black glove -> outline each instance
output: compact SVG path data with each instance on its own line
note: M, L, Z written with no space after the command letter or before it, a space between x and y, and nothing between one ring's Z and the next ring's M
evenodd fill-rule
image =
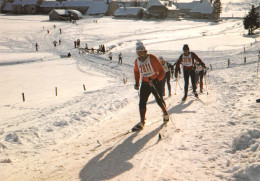
M136 84L134 86L135 89L138 90L139 90L139 82L136 82Z

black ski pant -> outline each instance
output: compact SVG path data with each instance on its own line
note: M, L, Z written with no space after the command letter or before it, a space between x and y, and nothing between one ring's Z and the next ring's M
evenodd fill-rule
M165 103L163 99L162 98L162 81L155 81L153 82L155 89L148 84L150 83L142 82L140 90L140 97L139 104L140 114L143 110L145 115L146 108L146 105L149 97L151 93L153 94L155 98L157 103L161 108L164 107L165 107Z
M203 71L196 72L196 84L197 86L199 82L200 84L200 89L202 92L203 88L203 81L204 71L202 70Z
M193 90L193 92L196 92L196 76L195 71L194 69L186 70L184 69L186 68L183 69L184 77L185 84L184 89L184 96L187 96L189 84L189 77L191 77L192 86Z
M163 87L161 88L163 88L162 92L164 96L165 94L165 84L167 81L168 93L171 94L171 90L170 79L171 78L170 71L168 71L168 73L167 71L163 80L162 79L163 83L162 81Z

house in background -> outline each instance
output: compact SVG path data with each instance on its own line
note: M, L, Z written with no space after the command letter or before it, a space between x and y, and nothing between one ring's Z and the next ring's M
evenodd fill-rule
M81 12L80 12L76 10L71 10L59 9L56 9L52 10L49 14L49 20L62 21L74 20L78 20L82 18L82 16Z
M106 14L109 5L107 4L103 1L43 1L41 5L40 4L41 13L46 14L50 13L53 9L74 9L79 11L83 14L93 15Z
M49 14L52 10L57 9L63 9L67 10L72 9L79 11L83 14L88 15L112 15L116 17L127 17L131 18L136 17L141 18L145 13L145 17L166 18L180 18L178 17L197 19L217 19L220 17L220 13L213 12L212 0L203 0L188 2L179 3L173 0L130 0L132 1L124 0L120 1L114 0L95 0L85 1L81 0L77 1L58 1L28 0L2 0L1 8L1 12L7 13L11 12L15 14ZM147 8L144 13L143 8Z
M179 11L176 6L171 2L173 1L167 1L153 0L149 0L148 5L147 3L146 11L149 17L162 18L177 18L178 16L178 11Z
M185 3L175 3L177 8L181 11L179 11L179 16L186 18L197 19L213 19L218 16L214 15L212 1L210 0L199 0L201 1L196 1Z
M3 6L1 10L2 13L12 13L12 2L5 2L7 3L3 4Z
M17 14L35 14L39 13L40 4L42 3L42 0L15 0L12 4L12 13Z
M141 7L122 7L118 8L114 14L115 17L120 18L133 18L142 19L145 15L145 9Z

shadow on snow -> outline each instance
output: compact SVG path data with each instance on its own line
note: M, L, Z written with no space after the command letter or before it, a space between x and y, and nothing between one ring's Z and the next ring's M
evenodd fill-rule
M112 147L108 148L90 160L79 173L79 177L81 181L91 181L108 180L113 178L133 168L132 164L128 162L131 159L154 137L159 133L161 126L152 131L147 134L135 142L132 141L138 134L138 132L134 133L124 140L124 142L118 145L114 149L112 145Z

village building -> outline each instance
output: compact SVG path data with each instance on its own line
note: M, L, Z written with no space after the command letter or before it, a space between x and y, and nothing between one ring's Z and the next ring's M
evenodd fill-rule
M106 13L108 9L108 4L107 4L103 1L42 1L44 2L40 5L41 11L41 13L46 14L50 13L53 9L74 9L79 11L83 14L92 15L106 14Z
M166 1L154 0L150 0L147 5L146 10L146 11L149 16L149 17L162 18L176 18L178 17L178 13L179 11L176 6L171 2L173 1Z
M217 17L219 17L219 15L214 14L213 9L212 1L210 0L202 0L198 1L194 1L192 2L180 3L176 2L175 4L178 9L180 10L179 12L179 16L186 18L197 19L214 19Z
M85 15L104 15L127 18L142 18L143 16L147 18L153 17L162 19L167 18L179 18L204 19L217 19L220 17L220 13L215 13L213 10L212 0L201 0L197 1L187 2L180 3L176 1L168 0L160 1L162 0L136 1L119 1L113 0L79 1L54 1L32 0L3 0L1 7L1 12L7 13L11 12L17 14L49 14L52 10L57 9L61 9L68 10L73 9L78 11Z
M141 7L121 7L117 9L117 10L114 14L115 17L118 18L133 18L142 19L145 15L145 9Z
M81 12L80 12L76 10L71 10L59 9L56 9L52 10L49 14L49 20L63 21L74 20L78 20L82 18L82 16Z
M10 2L5 2L7 3L3 4L3 6L1 10L2 13L12 13L12 3Z
M12 4L12 13L17 14L37 14L39 11L40 4L42 3L42 0L15 0Z

